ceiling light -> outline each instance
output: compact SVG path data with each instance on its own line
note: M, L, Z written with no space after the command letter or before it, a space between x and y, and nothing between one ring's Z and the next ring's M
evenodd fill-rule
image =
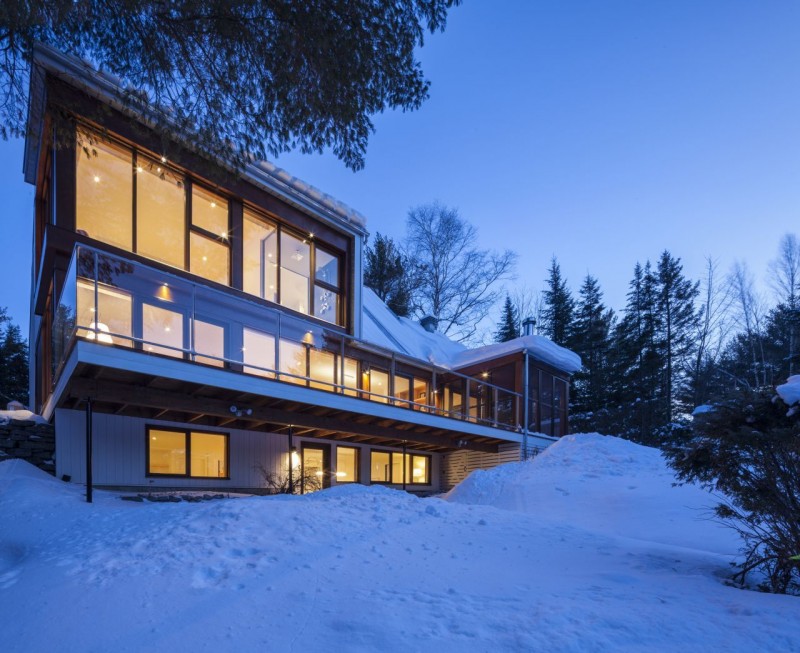
M93 179L95 183L99 183L100 181L101 180L99 176L95 175L93 178Z

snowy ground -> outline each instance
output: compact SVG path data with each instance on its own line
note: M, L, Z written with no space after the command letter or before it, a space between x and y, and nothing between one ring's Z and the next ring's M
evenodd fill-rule
M304 497L256 497L197 503L130 503L99 491L94 506L82 502L81 488L64 484L19 461L0 462L0 650L5 651L399 651L573 651L800 652L800 599L731 588L723 582L738 544L733 535L706 518L714 498L693 487L675 488L657 452L613 438L589 435L566 437L530 463L508 465L472 476L445 499L420 499L380 487L343 487Z

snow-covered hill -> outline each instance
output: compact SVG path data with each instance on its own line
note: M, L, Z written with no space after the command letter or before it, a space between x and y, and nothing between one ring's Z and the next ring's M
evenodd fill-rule
M672 478L656 451L609 437L587 435L564 438L534 460L474 474L444 499L422 499L380 487L344 486L305 497L254 497L199 503L129 503L99 491L92 506L82 503L81 488L64 484L19 461L0 462L0 638L2 651L448 651L764 651L800 651L800 599L732 589L723 582L739 544L733 535L707 518L713 497L694 487L672 488Z

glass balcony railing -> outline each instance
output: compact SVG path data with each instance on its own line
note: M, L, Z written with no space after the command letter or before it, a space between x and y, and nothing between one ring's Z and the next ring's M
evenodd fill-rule
M200 364L386 404L515 431L522 430L521 395L510 390L421 361L401 357L391 351L227 292L212 289L132 260L122 258L79 244L73 254L52 322L54 385L76 339L84 339L110 346L128 348L155 356L171 357Z

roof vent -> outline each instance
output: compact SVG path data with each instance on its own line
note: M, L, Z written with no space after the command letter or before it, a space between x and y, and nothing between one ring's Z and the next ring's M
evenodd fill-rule
M529 317L522 321L523 335L526 336L534 335L534 330L536 322L535 318Z
M436 332L438 325L438 318L430 315L424 317L420 320L420 324L427 332L434 333Z

